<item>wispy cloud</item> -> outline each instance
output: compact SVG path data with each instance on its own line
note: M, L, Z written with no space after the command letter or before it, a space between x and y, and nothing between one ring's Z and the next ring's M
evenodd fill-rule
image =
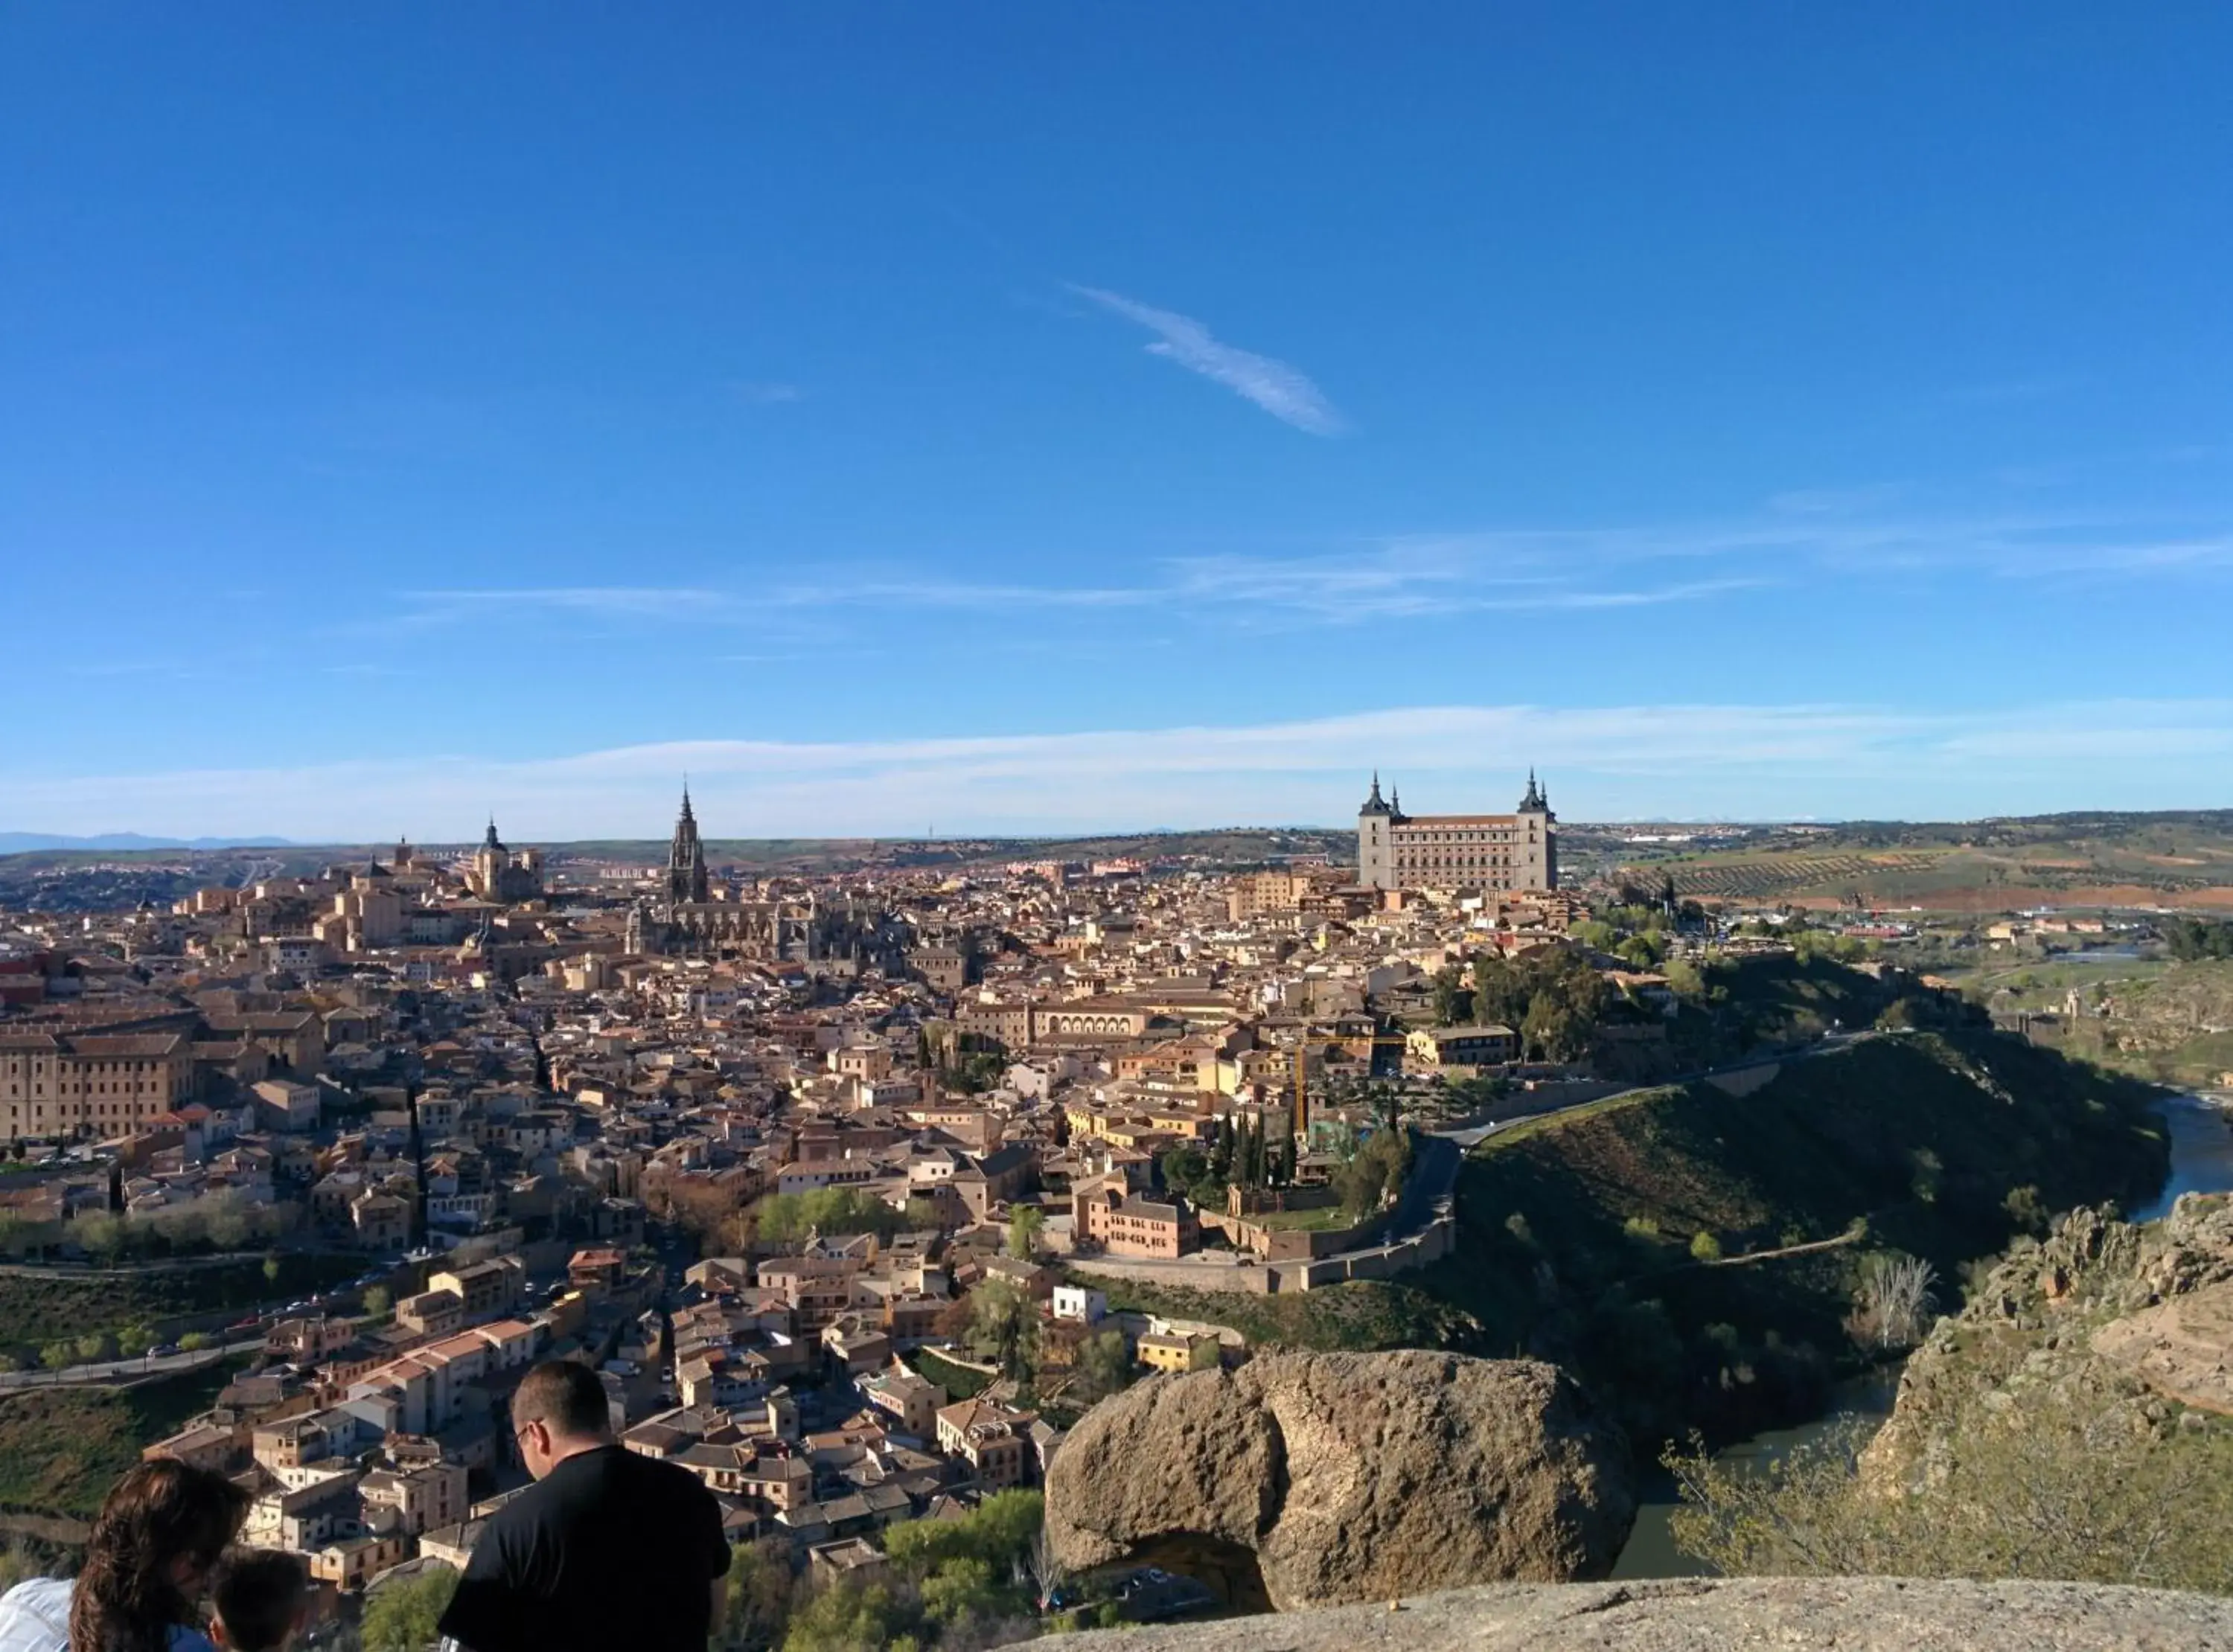
M803 393L798 386L786 382L748 380L731 380L726 387L730 394L738 400L752 405L776 405L791 403L800 400Z
M735 584L422 589L400 594L400 611L342 628L390 639L465 623L540 622L611 629L679 625L750 631L758 643L830 644L838 614L937 612L993 618L1038 616L1050 627L1119 630L1136 642L1187 634L1191 627L1256 632L1454 619L1470 615L1605 611L1714 602L1753 590L1856 579L1906 582L1922 589L1950 576L2049 583L2077 593L2108 582L2140 579L2215 587L2233 569L2233 526L2222 517L2181 519L2051 511L1944 514L1876 508L1906 493L1889 485L1779 493L1754 511L1719 520L1368 537L1311 554L1219 554L1146 559L1090 584L973 571L922 575L895 564L818 561L811 578L782 573Z
M498 588L421 589L400 593L408 611L389 621L371 621L371 628L441 627L467 621L485 622L510 616L559 615L600 621L721 620L727 617L737 599L730 593L704 587L502 587Z
M679 774L687 770L700 819L715 836L915 835L933 818L951 831L1048 831L1347 819L1370 769L1399 779L1415 807L1501 807L1530 763L1542 765L1568 818L1735 814L1754 817L1932 816L2075 808L2222 805L2233 797L2233 700L2082 700L1954 712L1867 704L1433 706L1374 711L1272 724L818 743L715 739L633 745L530 763L459 756L420 761L90 777L0 775L10 829L81 832L127 828L174 836L278 835L303 841L371 842L399 830L433 842L470 837L491 803L508 835L523 841L663 834ZM2113 772L2073 758L2116 756Z
M1147 349L1229 388L1286 423L1315 435L1331 436L1341 433L1347 426L1328 400L1305 374L1288 363L1220 341L1201 321L1156 308L1106 289L1072 284L1070 290L1160 335Z

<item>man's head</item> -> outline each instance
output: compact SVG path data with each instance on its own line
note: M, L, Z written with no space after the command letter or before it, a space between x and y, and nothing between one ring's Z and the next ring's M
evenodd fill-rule
M523 1461L536 1480L543 1479L558 1462L580 1452L612 1442L607 1394L599 1376L585 1365L569 1360L550 1360L535 1367L521 1382L511 1402L511 1417Z
M210 1601L214 1616L211 1638L231 1652L281 1652L307 1621L311 1603L310 1580L304 1561L294 1553L270 1550L233 1551L221 1559L210 1581Z

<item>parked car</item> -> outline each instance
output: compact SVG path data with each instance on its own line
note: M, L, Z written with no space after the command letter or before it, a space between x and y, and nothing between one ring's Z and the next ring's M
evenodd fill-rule
M152 1347L148 1351L150 1356L158 1358L167 1357L179 1354L181 1350L177 1343L164 1343Z

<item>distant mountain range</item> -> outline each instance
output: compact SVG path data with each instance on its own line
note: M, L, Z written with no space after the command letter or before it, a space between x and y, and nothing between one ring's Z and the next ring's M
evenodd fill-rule
M292 847L291 841L275 837L180 839L151 836L128 832L82 836L16 832L0 832L0 854L53 850L99 849L140 850Z

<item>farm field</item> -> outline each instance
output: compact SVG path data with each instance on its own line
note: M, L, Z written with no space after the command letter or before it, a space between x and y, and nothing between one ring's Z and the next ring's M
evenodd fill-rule
M1728 828L1659 829L1648 836L1664 839L1694 836L1702 847L1692 850L1681 842L1637 842L1631 828L1568 828L1571 862L1606 877L1652 885L1671 875L1680 894L1702 900L1816 906L1915 907L1941 912L2002 911L2034 905L2139 907L2233 911L2233 810L2167 814L2065 816L1957 823L1858 823L1838 827L1748 828L1741 842L1729 842Z

